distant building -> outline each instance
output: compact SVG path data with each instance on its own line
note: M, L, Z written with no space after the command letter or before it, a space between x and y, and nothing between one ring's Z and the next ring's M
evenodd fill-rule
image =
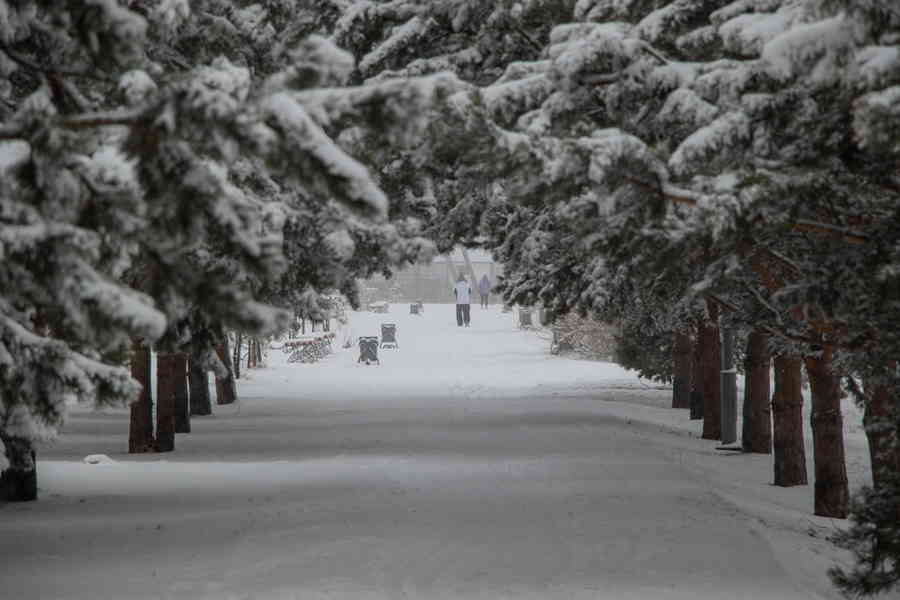
M456 249L452 254L437 256L429 264L417 264L396 272L389 280L379 275L360 282L363 305L373 301L410 302L418 300L429 303L454 303L453 287L456 277L461 272L472 283L473 297L477 298L477 283L486 273L493 284L502 272L502 264L494 262L490 254L481 250L466 250L468 266L462 249ZM474 282L469 271L469 264L474 272Z

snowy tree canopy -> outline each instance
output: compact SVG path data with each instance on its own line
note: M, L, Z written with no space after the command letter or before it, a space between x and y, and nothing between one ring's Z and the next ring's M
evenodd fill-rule
M400 149L419 137L431 104L457 89L455 77L446 75L346 86L355 60L325 38L312 36L292 16L292 3L180 2L104 2L0 2L0 284L0 427L4 436L29 439L50 435L63 417L68 399L101 403L133 397L137 391L123 363L131 337L182 345L196 327L218 330L224 325L258 333L283 326L288 315L270 304L290 308L290 301L272 292L280 287L343 286L353 275L408 261L429 249L411 224L390 221L389 200L368 167L350 153L352 133ZM323 248L304 255L291 249L322 242Z

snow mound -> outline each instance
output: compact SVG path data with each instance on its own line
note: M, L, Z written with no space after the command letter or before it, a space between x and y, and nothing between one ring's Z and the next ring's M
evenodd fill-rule
M116 461L112 459L107 455L103 454L92 454L84 457L83 462L87 464L116 464Z

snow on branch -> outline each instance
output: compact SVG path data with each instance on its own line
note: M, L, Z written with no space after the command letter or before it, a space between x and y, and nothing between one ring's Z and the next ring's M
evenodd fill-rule
M701 0L675 0L649 13L635 26L634 34L642 39L652 43L667 35L671 35L678 30L680 26L696 18L697 14L706 9L706 3Z
M872 92L861 97L857 100L853 108L853 131L861 147L874 151L880 150L889 155L897 156L900 152L900 85L895 85L880 91Z
M398 134L404 130L415 131L421 124L413 116L422 115L427 108L433 107L438 99L471 88L451 73L440 73L413 79L388 80L356 87L344 88L325 88L293 93L290 97L303 107L309 116L322 127L328 127L347 119L363 119L367 121L377 119L381 126L390 125L395 127Z
M692 134L680 144L669 160L669 167L675 173L681 176L708 166L717 159L722 159L732 155L737 148L746 144L750 138L750 122L747 116L741 112L729 112Z
M391 56L399 52L414 46L421 40L426 39L430 31L435 24L433 20L416 16L405 23L395 28L387 39L373 49L360 60L359 69L362 73L368 73L383 63Z
M339 148L334 142L310 116L304 107L290 93L282 92L266 98L261 107L265 121L277 131L281 138L282 147L270 149L279 156L272 156L273 160L286 162L291 170L299 170L302 177L317 180L335 195L335 199L353 212L379 221L387 217L388 201L366 168Z
M483 98L488 111L496 118L505 123L511 123L521 114L540 105L553 91L553 84L544 74L538 74L530 77L487 87L483 91Z
M887 85L892 82L900 82L900 46L868 46L861 49L855 56L853 65L854 77L858 84L871 88L875 88Z
M840 78L843 70L841 59L853 48L855 35L853 21L842 14L831 18L804 25L796 25L767 42L763 48L762 57L769 67L769 71L773 76L783 79L801 76L815 85L827 85Z
M774 13L750 13L737 16L719 26L718 32L726 49L741 56L759 56L766 43L790 29L804 14L802 7L796 4L792 4L784 7Z
M684 124L693 129L707 125L713 121L719 114L719 108L705 101L693 91L685 88L679 88L672 92L666 99L664 104L657 114L657 120L664 125L671 125Z

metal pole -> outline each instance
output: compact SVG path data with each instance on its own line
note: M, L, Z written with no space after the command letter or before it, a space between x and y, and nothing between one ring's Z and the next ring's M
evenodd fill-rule
M722 348L721 383L721 432L723 445L737 442L736 371L734 365L734 333L731 327L727 326L722 329Z

